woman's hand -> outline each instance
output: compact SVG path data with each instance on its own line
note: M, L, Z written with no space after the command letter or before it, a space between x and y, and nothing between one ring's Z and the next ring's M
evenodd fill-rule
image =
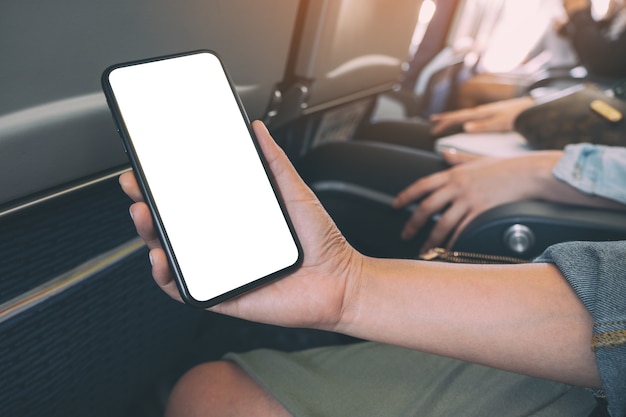
M439 135L454 126L462 124L465 132L470 133L497 132L504 132L513 130L515 120L520 113L533 105L534 101L531 97L524 97L499 101L467 109L437 114L431 116L431 120L434 124L431 130L433 135Z
M440 216L422 248L423 251L439 246L448 239L448 247L453 244L460 233L475 217L487 210L496 206L520 200L538 197L538 193L542 188L540 181L549 182L557 181L552 177L552 169L562 154L560 151L535 152L519 157L509 158L475 157L461 154L444 153L444 158L454 167L418 180L398 194L393 204L396 208L404 207L415 201L423 198L402 231L402 238L410 240L435 214Z
M341 319L343 312L358 287L356 281L364 258L347 243L317 199L300 178L282 150L277 146L261 121L252 125L282 195L305 254L303 265L294 273L260 288L212 307L213 311L251 320L285 326L312 327L332 330ZM158 285L168 294L177 300L181 299L175 284L164 253L153 225L149 210L143 200L133 173L128 171L119 178L123 189L136 203L132 205L130 211L138 233L150 248L153 276Z

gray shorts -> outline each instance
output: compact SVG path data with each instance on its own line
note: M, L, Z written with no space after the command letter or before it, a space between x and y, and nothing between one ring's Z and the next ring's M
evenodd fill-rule
M243 354L228 354L225 358L238 364L285 407L293 415L298 417L343 416L365 417L418 416L426 417L451 416L493 416L504 417L511 416L588 417L596 403L592 394L584 389L550 381L523 376L486 367L382 344L365 342L349 345L318 348L292 353L269 350L258 350Z

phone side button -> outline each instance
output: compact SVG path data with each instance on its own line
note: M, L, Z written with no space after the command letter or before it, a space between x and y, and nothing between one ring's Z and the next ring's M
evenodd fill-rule
M120 140L121 141L120 142L125 153L128 153L125 145L123 140ZM117 132L120 137L120 139L122 138L121 132L119 128L115 130L117 131Z

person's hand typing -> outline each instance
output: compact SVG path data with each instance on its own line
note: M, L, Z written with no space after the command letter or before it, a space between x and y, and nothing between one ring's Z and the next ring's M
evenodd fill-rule
M556 152L537 152L519 157L507 158L479 157L445 152L444 157L453 167L418 180L397 195L393 203L394 208L402 208L418 200L422 199L401 232L403 239L411 239L434 215L439 215L436 224L422 247L423 251L439 246L446 242L451 246L465 227L478 215L496 206L537 196L542 184L536 184L546 178L552 180L551 170L562 153Z
M432 115L430 119L433 124L431 131L432 135L439 135L454 126L458 125L462 125L465 132L470 133L495 132L504 132L513 130L515 120L520 113L533 105L534 101L531 97L518 98L500 101L471 108L454 111Z

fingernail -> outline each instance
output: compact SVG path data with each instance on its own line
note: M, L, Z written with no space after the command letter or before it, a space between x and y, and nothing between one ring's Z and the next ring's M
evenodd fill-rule
M152 254L153 253L149 252L149 260L152 267L154 265L153 260Z
M132 220L134 220L132 209L132 207L129 208L129 213Z
M473 122L466 122L463 126L465 132L468 133L473 133L476 129L476 124Z

